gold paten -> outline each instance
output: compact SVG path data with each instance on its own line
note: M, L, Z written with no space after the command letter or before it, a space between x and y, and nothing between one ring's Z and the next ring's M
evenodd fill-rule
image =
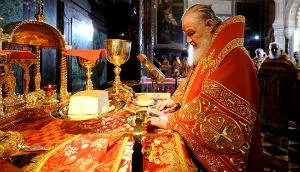
M112 87L108 89L109 95L109 96L113 96L120 99L125 101L126 102L132 102L133 98L133 93L134 93L132 88L122 83L120 79L120 74L121 70L120 66L129 60L131 48L131 42L127 40L115 39L108 39L103 42L105 42L106 56L107 60L115 66L114 70L115 76L114 82Z

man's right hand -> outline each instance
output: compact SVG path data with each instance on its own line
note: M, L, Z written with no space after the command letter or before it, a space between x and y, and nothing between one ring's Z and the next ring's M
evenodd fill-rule
M170 113L175 111L177 106L177 104L173 101L175 100L169 99L166 100L157 102L156 109L163 112L164 113Z

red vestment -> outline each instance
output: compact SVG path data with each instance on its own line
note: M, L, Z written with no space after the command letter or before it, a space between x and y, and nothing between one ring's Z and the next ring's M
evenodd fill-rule
M167 124L167 128L172 129L180 133L196 158L208 171L263 171L262 150L259 121L257 113L259 100L259 91L256 71L254 66L247 51L243 46L244 40L244 22L245 20L243 16L235 16L224 21L218 28L213 36L213 41L205 56L201 58L199 63L195 67L191 69L189 74L174 93L172 99L181 105L180 109L170 115Z

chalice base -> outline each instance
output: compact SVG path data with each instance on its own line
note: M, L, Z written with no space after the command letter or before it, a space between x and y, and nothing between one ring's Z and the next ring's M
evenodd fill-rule
M134 93L133 89L130 87L124 84L120 83L117 87L115 83L113 83L113 86L107 89L109 97L112 98L122 100L128 103L131 103L133 101Z

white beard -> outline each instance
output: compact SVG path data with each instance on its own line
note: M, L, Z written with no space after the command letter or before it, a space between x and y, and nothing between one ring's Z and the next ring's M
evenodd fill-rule
M201 50L200 48L194 49L195 48L191 45L189 45L188 50L188 56L187 60L188 64L190 67L194 65L197 65L199 61L204 54Z

